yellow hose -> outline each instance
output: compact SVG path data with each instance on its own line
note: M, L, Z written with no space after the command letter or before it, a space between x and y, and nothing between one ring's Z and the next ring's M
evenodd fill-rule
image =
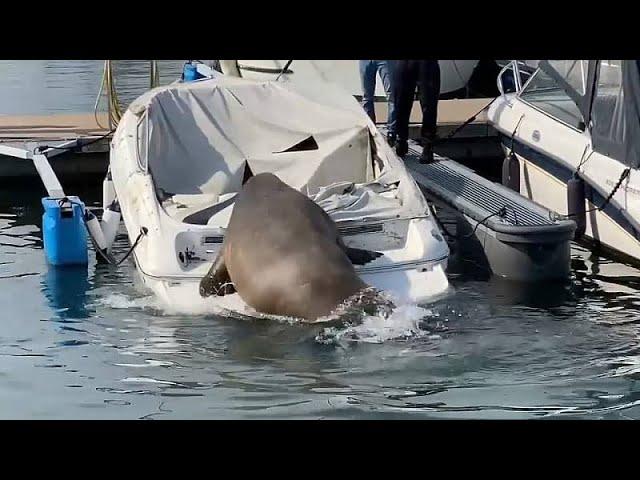
M98 104L104 89L108 98L108 112L109 130L116 128L123 114L118 97L113 71L113 65L111 60L105 60L103 77L94 109L94 115L98 126L102 127L99 123L97 117L97 112ZM156 60L150 60L150 89L159 86L160 82L159 69Z
M113 75L113 66L111 60L105 60L105 85L108 98L108 111L109 125L111 129L116 128L122 116L122 111L121 111Z

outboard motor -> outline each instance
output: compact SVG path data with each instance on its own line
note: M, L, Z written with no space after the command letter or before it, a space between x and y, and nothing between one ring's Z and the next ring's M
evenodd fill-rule
M503 185L520 194L520 163L513 151L511 151L509 155L504 159L502 167L502 185Z
M573 176L567 183L567 204L568 216L575 221L577 227L574 235L574 239L579 239L586 231L585 186L584 181L575 172Z

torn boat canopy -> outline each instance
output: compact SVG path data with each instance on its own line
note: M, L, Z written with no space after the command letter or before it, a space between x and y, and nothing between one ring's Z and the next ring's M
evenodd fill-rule
M333 100L328 104L314 98L310 87L304 95L276 82L259 82L231 77L221 76L213 79L183 84L174 84L152 90L131 105L130 110L140 118L138 128L140 164L149 169L157 188L170 194L222 194L239 191L247 164L252 173L271 172L293 187L314 195L323 186L340 181L364 183L374 180L371 146L370 121L355 99L348 95L326 95Z

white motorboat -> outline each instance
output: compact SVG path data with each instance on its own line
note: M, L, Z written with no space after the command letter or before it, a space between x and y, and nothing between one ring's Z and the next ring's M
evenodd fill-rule
M190 302L203 301L197 293L199 281L208 271L221 245L233 207L234 198L248 173L270 172L316 201L335 220L347 246L378 251L383 255L356 269L365 282L409 301L424 302L441 294L449 288L445 271L449 249L430 213L427 202L413 178L353 97L329 83L312 83L294 88L288 82L256 81L214 73L209 78L154 88L133 102L123 116L113 137L110 158L110 174L130 241L134 244L133 257L144 282L169 306L188 294Z
M519 178L515 183L521 194L550 209L562 214L570 213L580 224L581 216L586 239L636 260L640 260L640 108L640 68L637 60L543 60L526 82L520 72L521 64L515 61L504 67L498 78L498 86L502 94L489 109L488 118L499 133L506 153L513 151L520 166L514 170ZM576 214L568 209L581 210L583 204L585 212ZM505 90L506 83L513 86L511 93Z

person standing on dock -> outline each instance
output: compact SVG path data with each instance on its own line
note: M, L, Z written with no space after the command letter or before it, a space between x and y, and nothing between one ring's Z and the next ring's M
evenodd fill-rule
M396 114L396 131L397 136L396 153L403 158L408 152L408 137L410 116L415 96L416 86L418 86L419 97L422 113L421 140L423 151L420 163L429 163L433 161L433 144L436 138L437 114L438 101L440 93L440 68L437 60L398 60L394 62L393 95L395 100Z
M360 60L359 65L362 89L363 93L362 100L362 106L373 122L376 122L374 103L375 96L376 78L377 72L380 75L388 102L387 129L387 140L391 146L395 146L396 134L396 112L394 99L392 82L393 78L393 61L387 60Z

